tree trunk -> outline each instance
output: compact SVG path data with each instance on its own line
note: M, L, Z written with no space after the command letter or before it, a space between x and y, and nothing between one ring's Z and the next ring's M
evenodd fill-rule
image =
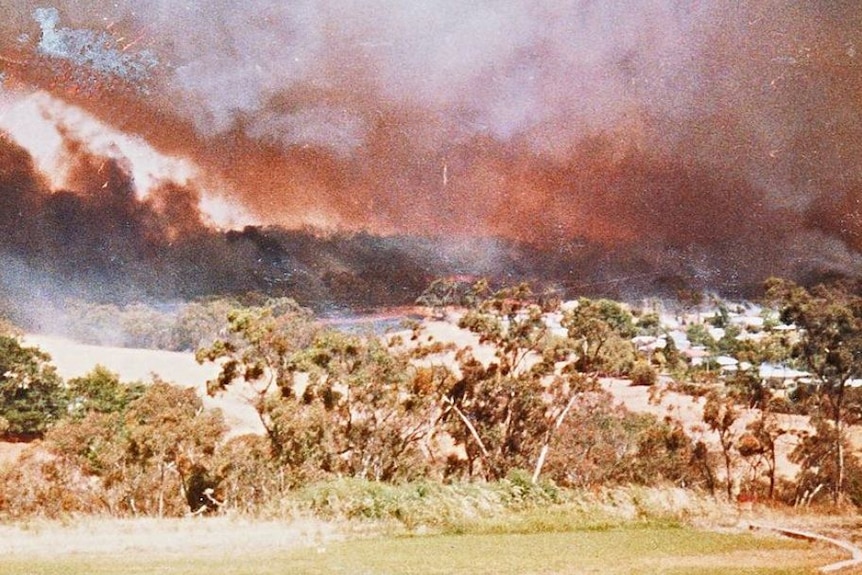
M836 401L834 418L835 416L836 439L837 447L836 451L837 465L837 477L833 502L836 506L843 498L844 486L845 467L843 443L842 410L844 385L843 381L839 385Z
M160 478L158 494L158 517L161 518L164 516L164 491L165 471L165 467L163 463L159 463Z
M539 454L531 481L534 485L537 483L549 451L549 447L555 433L561 426L566 416L573 406L578 396L577 392L572 392L572 395L563 410L556 419L553 426L547 433Z
M733 501L733 486L732 463L730 452L730 445L726 444L724 438L722 438L722 445L724 453L726 477L726 490L729 503Z
M770 446L769 473L769 490L768 495L770 500L773 500L774 496L775 483L776 469L777 464L776 459L776 450L775 445L773 440Z
M549 446L550 440L546 440L543 444L540 451L536 464L533 475L531 480L532 484L537 484L541 472L546 458L549 451Z

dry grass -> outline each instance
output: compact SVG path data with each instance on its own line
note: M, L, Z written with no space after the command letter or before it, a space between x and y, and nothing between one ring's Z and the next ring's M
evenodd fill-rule
M140 554L157 556L178 554L207 555L223 552L228 549L239 549L248 553L280 551L326 544L343 537L334 524L311 519L297 519L289 521L252 521L222 517L214 518L196 518L179 519L114 519L80 518L64 522L37 520L23 523L0 526L0 557L64 557L82 555Z

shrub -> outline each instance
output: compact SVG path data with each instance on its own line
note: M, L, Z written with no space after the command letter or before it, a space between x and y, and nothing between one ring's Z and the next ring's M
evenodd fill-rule
M652 386L657 382L658 376L654 367L644 360L637 360L634 365L631 371L630 376L633 385L640 386Z
M67 399L61 380L50 360L50 356L37 348L23 346L16 336L0 335L0 418L3 422L3 433L7 438L30 439L40 436L61 417L65 410Z
M558 433L546 465L547 472L550 478L560 486L581 488L599 486L616 480L621 476L637 450L639 429L647 420L628 412L624 408L615 406L609 393L602 391L581 394Z

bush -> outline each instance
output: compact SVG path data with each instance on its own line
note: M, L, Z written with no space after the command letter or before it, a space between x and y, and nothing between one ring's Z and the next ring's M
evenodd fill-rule
M89 412L108 413L119 413L125 411L129 404L144 393L145 388L142 383L127 384L120 382L119 376L101 365L97 365L86 375L69 380L67 384L67 390L70 405L69 412L73 417L81 417Z
M28 448L14 465L0 469L0 517L7 519L23 519L37 517L53 519L63 518L75 513L97 514L109 511L106 507L101 488L89 480L80 468L63 459L46 457L45 453L35 445Z
M638 448L638 439L642 426L650 420L630 413L621 407L615 406L609 393L602 391L581 394L560 428L548 457L545 469L548 476L560 486L584 488L599 486L615 481L625 474L624 470L628 467Z
M40 436L64 414L66 407L67 399L61 380L50 360L50 356L36 347L24 347L16 337L0 334L0 419L3 423L3 434L8 439L31 439Z
M633 385L640 386L651 386L657 383L658 377L656 370L646 360L637 360L634 365L631 371L630 376Z

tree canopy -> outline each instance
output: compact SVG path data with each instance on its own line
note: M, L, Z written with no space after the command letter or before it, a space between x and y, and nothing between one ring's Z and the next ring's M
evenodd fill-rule
M834 501L838 501L845 495L846 461L846 440L845 426L848 415L845 403L846 391L852 379L862 379L862 298L843 284L818 285L810 290L788 281L773 279L767 282L767 297L779 306L782 322L795 324L799 329L799 338L793 351L816 379L819 416L832 421L832 433L821 433L832 448L823 455L832 459L829 465L820 465L831 470L829 481Z
M61 379L58 375L54 366L50 364L50 356L37 348L24 346L17 337L10 335L0 335L0 430L6 437L29 438L40 436L55 422L62 416L66 408L67 398Z

